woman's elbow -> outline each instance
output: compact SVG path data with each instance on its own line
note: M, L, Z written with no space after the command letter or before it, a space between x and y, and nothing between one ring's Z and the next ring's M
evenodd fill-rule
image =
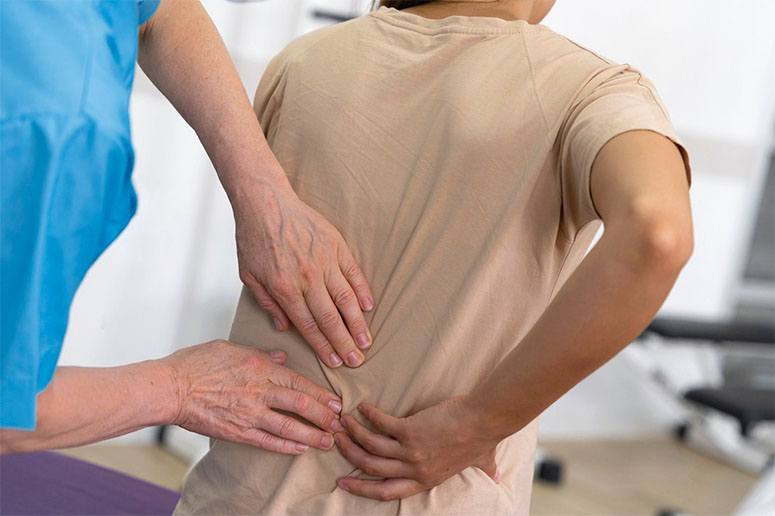
M694 246L691 217L687 208L685 215L678 215L662 208L653 210L642 210L636 214L632 225L635 229L634 234L638 251L638 261L651 269L676 274L685 266L692 254Z

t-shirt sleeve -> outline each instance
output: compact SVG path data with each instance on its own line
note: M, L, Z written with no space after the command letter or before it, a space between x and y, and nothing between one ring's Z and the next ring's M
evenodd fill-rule
M626 65L612 65L590 79L576 97L560 129L560 171L562 187L563 217L565 228L571 238L587 223L600 217L594 206L590 189L590 175L593 164L600 150L613 138L625 132L636 130L649 130L663 135L671 140L678 146L683 158L688 178L690 181L690 168L687 152L676 134L668 115L653 85L636 70Z

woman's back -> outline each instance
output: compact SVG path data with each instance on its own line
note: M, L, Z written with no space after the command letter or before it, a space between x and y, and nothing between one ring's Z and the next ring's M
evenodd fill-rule
M278 333L248 295L241 298L231 337L235 342L288 351L288 366L341 395L347 413L363 400L401 417L472 389L516 345L540 315L559 286L580 261L597 227L597 216L589 194L589 170L598 150L613 136L632 129L651 129L675 139L669 121L649 84L635 70L610 63L543 27L491 18L451 17L434 21L385 7L373 14L303 37L292 44L269 65L256 94L255 108L271 146L300 198L333 223L341 232L373 288L376 304L368 319L374 342L365 363L357 369L324 367L297 332ZM481 471L471 467L430 491L399 502L378 502L353 496L337 488L336 481L355 469L337 453L312 450L295 457L272 454L248 446L218 442L193 470L184 489L178 513L412 514L425 511L449 514L528 514L536 426L535 422L499 445L497 460L503 481L497 485Z

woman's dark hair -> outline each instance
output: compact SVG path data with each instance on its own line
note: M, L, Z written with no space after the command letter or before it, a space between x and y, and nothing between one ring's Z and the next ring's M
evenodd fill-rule
M432 2L434 0L381 0L380 5L390 8L394 8L399 10L408 8Z

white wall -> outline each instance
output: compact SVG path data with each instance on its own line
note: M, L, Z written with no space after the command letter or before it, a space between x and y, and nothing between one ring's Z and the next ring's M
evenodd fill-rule
M678 130L693 153L694 171L693 197L696 231L696 253L666 306L666 311L716 318L729 313L731 289L739 269L740 251L746 237L750 207L775 106L775 41L771 24L775 17L775 3L770 0L683 0L652 0L645 2L613 0L561 0L545 24L610 57L636 65L656 83L672 114ZM140 199L139 212L124 233L91 270L76 297L62 359L65 364L114 365L163 355L178 347L227 335L239 289L230 209L196 137L140 73L131 107L137 158L135 183ZM628 355L623 353L546 412L541 432L548 437L629 436L662 431L679 413L672 402L639 378ZM312 6L320 5L345 12L364 1L271 0L254 4L233 4L218 0L204 2L236 59L250 95L267 60L299 32L320 25L306 16ZM693 370L691 355L682 351L675 355L684 372Z

